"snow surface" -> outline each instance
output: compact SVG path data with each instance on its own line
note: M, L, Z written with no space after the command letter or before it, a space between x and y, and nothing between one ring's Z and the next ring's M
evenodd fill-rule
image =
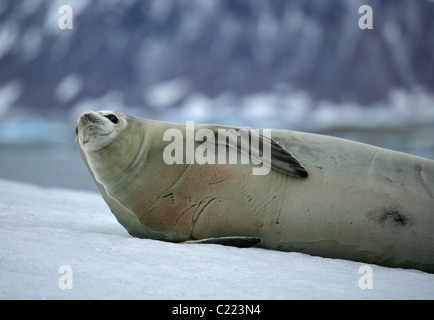
M371 265L373 273L373 289L359 289L359 269L363 264L344 260L320 258L298 253L281 252L256 248L241 249L216 245L194 244L178 244L133 238L118 224L99 194L89 192L44 188L33 185L4 180L0 180L0 299L434 299L434 275L414 270L394 269ZM65 265L72 269L72 289L61 289L59 283L64 275L58 270Z

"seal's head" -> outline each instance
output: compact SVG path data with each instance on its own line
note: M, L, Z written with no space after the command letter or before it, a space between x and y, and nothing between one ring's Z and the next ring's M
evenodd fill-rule
M91 173L99 183L106 184L108 181L118 179L132 162L138 150L141 142L139 133L137 135L137 122L133 118L121 113L107 110L100 111L86 111L78 118L76 131L77 143L83 158Z
M126 126L126 122L122 114L106 110L101 111L88 111L82 114L79 118L77 124L76 132L78 144L83 151L88 152L97 151L109 145L115 138L122 129Z

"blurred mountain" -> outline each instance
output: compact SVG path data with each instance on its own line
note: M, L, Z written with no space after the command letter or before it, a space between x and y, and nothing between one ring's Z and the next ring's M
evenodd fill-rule
M231 95L244 96L257 92L272 92L283 93L293 90L307 93L310 99L332 101L338 103L352 102L361 105L371 105L387 98L394 88L409 90L420 87L429 92L434 92L434 2L421 0L169 0L126 1L110 0L89 1L1 0L0 8L0 114L14 106L62 112L102 97L114 104L152 108L166 108L180 105L188 98L192 104L216 98L230 99ZM359 30L359 7L364 4L372 5L374 15L374 30ZM58 26L59 6L70 4L74 13L73 30L61 30Z

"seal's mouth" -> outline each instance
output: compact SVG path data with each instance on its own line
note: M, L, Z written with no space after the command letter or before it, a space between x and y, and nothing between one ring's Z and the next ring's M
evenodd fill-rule
M92 137L99 136L107 136L111 134L111 130L110 132L104 131L105 132L101 132L101 128L93 125L89 125L84 131L83 138L83 142L82 140L83 145L89 142Z
M83 146L92 141L98 141L100 137L108 136L113 133L113 129L110 125L111 123L97 113L92 111L90 111L83 114L79 117L76 129L76 135L78 140Z
M103 120L98 117L99 116L93 113L88 112L83 114L78 119L76 128L75 133L78 136L80 132L82 132L83 128L85 130L89 129L86 127L91 126L102 125L104 124Z

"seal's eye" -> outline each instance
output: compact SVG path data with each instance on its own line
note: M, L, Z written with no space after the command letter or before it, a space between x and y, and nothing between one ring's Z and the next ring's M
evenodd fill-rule
M109 119L112 123L117 124L118 122L118 118L113 114L108 114L110 115L105 115L105 117Z

